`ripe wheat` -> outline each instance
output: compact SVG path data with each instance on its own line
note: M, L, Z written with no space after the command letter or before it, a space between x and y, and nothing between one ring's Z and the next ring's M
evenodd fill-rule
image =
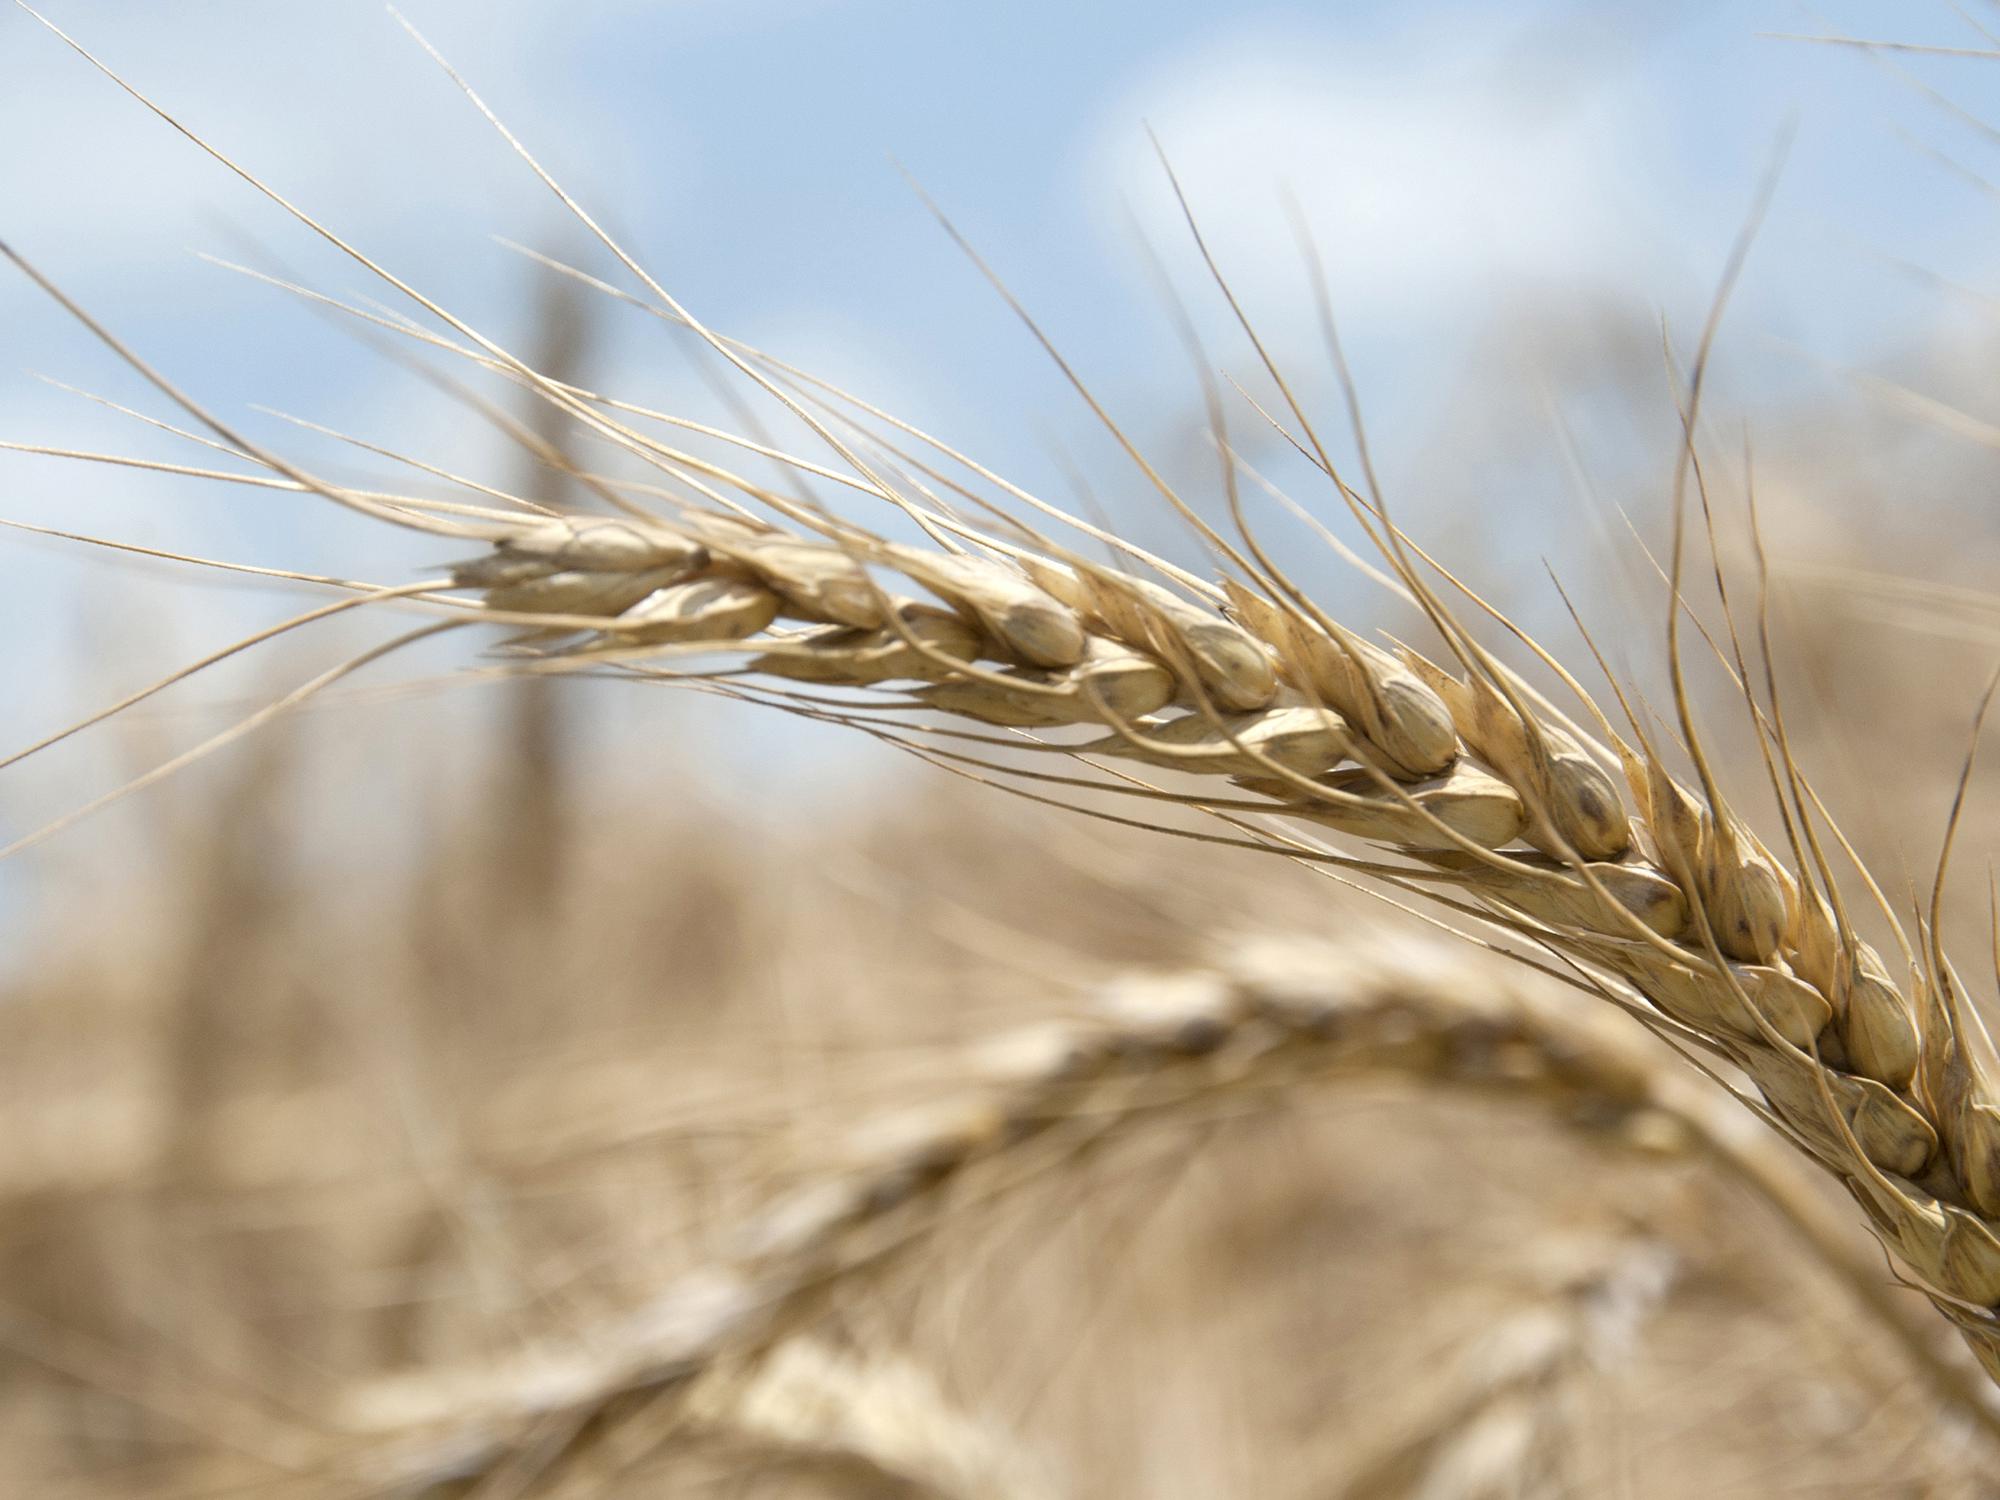
M343 1426L379 1435L339 1461L348 1479L418 1485L430 1494L494 1479L589 1486L715 1422L714 1376L748 1369L801 1334L849 1284L910 1250L972 1202L1009 1192L1148 1126L1275 1106L1348 1081L1391 1075L1459 1093L1525 1101L1599 1142L1652 1154L1694 1154L1760 1194L1799 1232L1802 1253L1838 1280L1905 1350L1944 1408L1996 1429L1993 1404L1935 1351L1795 1181L1791 1163L1761 1131L1746 1136L1734 1105L1661 1061L1581 1003L1497 960L1432 943L1258 941L1223 952L1205 969L1124 977L1108 985L1091 1015L1006 1033L972 1050L953 1072L962 1078L940 1104L859 1121L845 1145L843 1167L822 1170L740 1226L724 1258L674 1283L621 1327L596 1330L583 1346L541 1351L500 1370L424 1371L371 1383L348 1401ZM1541 1430L1530 1394L1623 1325L1592 1320L1659 1281L1661 1245L1632 1243L1557 1289L1559 1337L1548 1342L1549 1307L1524 1317L1521 1336L1479 1346L1494 1358L1519 1354L1532 1333L1534 1354L1497 1385L1477 1349L1468 1355L1466 1395L1495 1394L1492 1427L1531 1440ZM1457 1444L1406 1458L1449 1463Z
M1127 442L1140 473L1204 539L1226 578L1212 583L1063 514L917 431L706 329L602 232L509 135L507 140L637 280L646 306L688 327L826 442L839 464L826 466L741 439L739 445L904 513L927 539L918 546L746 479L634 425L694 425L547 378L366 258L134 93L251 184L443 323L455 338L375 321L515 381L661 479L643 487L583 472L558 451L542 453L598 498L605 514L532 514L341 489L249 440L160 378L9 249L10 257L262 476L213 476L310 492L375 517L488 548L430 584L366 589L342 606L413 601L444 616L417 635L474 622L518 626L511 670L671 677L843 724L1038 799L1126 796L1141 808L1122 821L1192 809L1227 831L1174 831L1385 882L1522 940L1582 986L1749 1083L1745 1100L1848 1190L1884 1243L2000 1380L2000 1107L1989 1079L1991 1047L1945 956L1938 918L1945 871L1914 940L1862 875L1898 945L1888 959L1862 939L1828 852L1845 846L1791 755L1775 680L1760 695L1733 631L1725 658L1751 712L1785 824L1777 853L1734 812L1707 757L1682 678L1679 524L1666 610L1678 727L1692 777L1676 777L1674 750L1620 701L1624 731L1554 659L1520 638L1576 697L1572 718L1482 644L1469 623L1493 612L1399 529L1373 485L1350 487L1275 363L1265 362L1281 401L1267 417L1317 469L1437 639L1430 652L1378 644L1313 604L1255 538L1234 491L1241 465L1223 439L1232 536L1207 524ZM867 1191L892 1196L929 1187L1006 1136L984 1118L927 1138L922 1154ZM767 1229L812 1245L863 1208L842 1190ZM405 635L315 679L257 717L257 723L412 639ZM1037 515L1116 551L1118 566L1095 561L1028 522ZM1375 843L1385 857L1358 859L1320 842L1318 829ZM739 667L682 673L681 661L741 654ZM1698 431L1700 359L1683 418ZM730 1293L766 1307L753 1279Z

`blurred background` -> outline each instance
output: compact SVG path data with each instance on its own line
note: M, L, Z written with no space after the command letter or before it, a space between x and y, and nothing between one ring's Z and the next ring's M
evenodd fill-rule
M2000 76L1994 58L1813 43L1809 35L2000 51L1992 4L907 4L873 0L413 0L402 9L570 190L700 317L947 438L1017 482L1192 566L1201 556L911 187L933 196L1166 474L1219 506L1202 395L1174 322L1183 305L1216 366L1259 391L1254 358L1201 266L1148 133L1171 164L1231 285L1329 431L1345 433L1298 224L1323 260L1385 491L1405 524L1573 663L1584 655L1548 573L1568 586L1612 664L1657 695L1665 604L1645 551L1666 539L1678 393L1723 266L1776 160L1777 189L1723 327L1704 426L1726 566L1748 583L1744 497L1754 476L1803 756L1894 899L1926 878L2000 610L1991 597ZM267 733L0 866L0 1493L195 1485L244 1413L323 1411L326 1391L369 1375L474 1359L635 1299L686 1262L821 1111L879 1093L870 1059L952 1043L1061 1006L1122 965L1190 962L1215 931L1382 921L1294 871L1184 863L1174 849L1044 818L836 732L693 695L589 683L494 685L460 646L411 653ZM1342 1494L1389 1402L1418 1399L1478 1309L1436 1290L1533 1279L1522 1247L1664 1211L1690 1260L1662 1333L1597 1393L1578 1493L1852 1493L1946 1493L1908 1462L1923 1420L1891 1405L1866 1451L1852 1442L1879 1393L1828 1374L1857 1358L1814 1295L1751 1255L1770 1225L1692 1168L1580 1159L1559 1131L1437 1098L1378 1092L1205 1137L1202 1180L1169 1190L1159 1143L1092 1176L1103 1233L1058 1235L1079 1189L1057 1184L842 1311L847 1338L917 1356L1081 1495ZM676 330L541 270L501 239L620 278L422 50L378 5L48 1L48 17L253 174L497 342L597 389L809 450L810 436L744 397ZM0 235L197 399L259 440L340 481L445 495L448 485L279 416L282 412L502 488L541 483L495 425L339 321L206 255L354 300L394 297L14 10L0 24ZM21 746L306 603L303 592L14 532L0 537L0 754ZM237 562L401 583L444 560L436 547L298 496L0 450L0 518ZM28 834L380 636L346 619L240 659L0 774L0 843ZM0 278L0 441L203 465L214 456L61 386L186 421L19 275ZM1257 517L1330 610L1361 626L1404 623L1369 583L1270 507ZM1303 466L1245 413L1233 436L1258 467L1303 497ZM655 1120L660 1095L702 1099L703 1129ZM1725 747L1736 723L1714 675L1702 690ZM1967 889L1960 941L1983 940L1984 893ZM1102 1328L1074 1337L1070 1315L1103 1301Z

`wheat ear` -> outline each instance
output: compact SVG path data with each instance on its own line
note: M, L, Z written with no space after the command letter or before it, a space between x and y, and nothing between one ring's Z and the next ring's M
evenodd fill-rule
M561 671L607 659L643 673L634 655L742 644L762 677L846 688L917 685L867 702L769 694L797 711L853 722L906 747L919 743L909 729L884 727L883 711L915 706L994 725L1094 765L1139 766L1219 779L1252 797L1161 790L1120 768L1111 789L1207 809L1240 832L1208 836L1390 879L1530 938L1676 1037L1722 1057L1749 1075L1771 1120L1845 1183L1891 1246L1963 1329L1991 1373L2000 1374L2000 1242L1990 1216L2000 1209L2000 1120L1941 952L1908 955L1908 994L1854 929L1810 832L1809 789L1789 775L1813 854L1787 870L1708 787L1698 796L1672 779L1645 737L1627 743L1599 716L1595 740L1562 719L1440 612L1466 673L1457 677L1408 648L1393 654L1361 640L1267 580L1264 591L1233 581L1202 603L1123 572L1009 546L1003 554L933 551L880 540L842 521L822 540L718 513L688 513L678 525L562 517L520 524L452 577L505 619L541 621L549 633L583 627L546 666ZM1406 866L1351 861L1308 839L1270 832L1271 817L1377 841L1409 857ZM951 745L919 751L947 764L991 766L993 749L1023 747L999 736L946 731ZM881 571L918 583L938 605L885 592ZM1057 744L1030 732L1075 724L1096 733ZM1012 774L1067 787L1080 779L1015 767ZM1639 811L1627 813L1614 764Z
M1905 1348L1944 1402L2000 1434L1984 1391L1939 1355L1800 1191L1789 1160L1726 1099L1635 1047L1603 1018L1498 960L1428 942L1355 949L1267 940L1241 945L1204 970L1130 976L1110 984L1091 1017L1010 1031L976 1048L965 1061L966 1085L940 1105L866 1121L849 1138L847 1168L818 1175L744 1224L725 1259L674 1284L622 1327L596 1331L586 1349L536 1353L503 1370L414 1372L369 1383L346 1403L345 1427L378 1435L342 1464L349 1474L433 1494L506 1475L545 1477L610 1454L646 1453L693 1429L687 1394L713 1369L748 1366L811 1324L834 1289L917 1243L969 1197L1002 1193L1148 1123L1283 1100L1346 1079L1390 1073L1459 1090L1531 1101L1592 1136L1650 1152L1697 1151L1768 1198Z

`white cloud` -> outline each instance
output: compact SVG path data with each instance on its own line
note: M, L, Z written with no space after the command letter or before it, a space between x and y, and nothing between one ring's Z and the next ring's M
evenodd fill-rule
M1128 243L1118 205L1129 201L1149 239L1180 269L1192 261L1185 228L1144 133L1148 123L1160 138L1225 269L1251 290L1275 283L1293 311L1304 305L1302 265L1283 200L1290 191L1303 209L1343 304L1367 308L1369 316L1463 312L1469 302L1515 283L1578 278L1643 286L1649 277L1644 193L1626 187L1638 151L1629 90L1549 92L1546 69L1518 72L1494 39L1445 25L1433 14L1396 36L1337 46L1323 36L1271 36L1180 54L1131 87L1106 112L1085 158L1086 192L1107 211L1104 224L1120 245Z
M204 7L51 5L52 19L132 84L280 192L366 247L400 252L438 238L441 230L512 229L547 196L447 78L383 11L368 7L269 6L248 0L222 0ZM289 243L300 237L275 209L147 112L26 14L11 10L0 16L0 131L13 146L0 157L0 196L7 233L48 263L70 268L153 267L182 245L224 246L232 226ZM638 180L633 156L643 140L645 189L656 199L685 191L695 152L662 109L625 119L604 108L577 69L552 67L548 15L527 0L412 0L411 16L518 133L581 192L602 191L606 180ZM595 13L584 3L571 24Z

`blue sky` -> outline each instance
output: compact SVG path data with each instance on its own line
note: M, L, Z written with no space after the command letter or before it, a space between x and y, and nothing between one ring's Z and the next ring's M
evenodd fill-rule
M1145 132L1160 135L1237 286L1287 358L1317 362L1319 347L1282 193L1295 193L1325 255L1389 473L1442 494L1491 472L1481 527L1544 535L1563 504L1542 468L1509 469L1504 444L1442 471L1441 412L1477 406L1490 377L1547 357L1615 467L1620 422L1590 423L1593 331L1611 320L1689 338L1780 133L1797 129L1778 200L1733 316L1730 395L1752 410L1826 379L1816 360L1863 366L1964 324L1968 307L1893 266L1896 257L1992 292L1996 201L1935 154L1998 176L1995 141L1926 98L1879 57L1760 36L1814 30L1982 47L2000 7L1769 4L1077 3L868 0L410 0L405 10L572 188L702 317L874 396L1063 498L1072 457L1117 515L1143 502L1052 369L924 212L891 159L935 194L1136 431L1176 442L1194 391L1137 245L1154 243L1232 369L1243 366L1181 232ZM194 250L283 266L331 292L376 290L17 12L0 20L0 233L215 408L337 472L380 476L372 466L248 412L265 403L504 478L505 450L280 296L197 261ZM526 336L533 276L493 235L575 249L553 203L377 3L232 0L48 0L48 13L140 86L357 243L503 341ZM9 745L173 665L175 657L298 604L0 537L0 616L13 673L0 718ZM240 559L401 578L425 554L302 502L0 454L0 515ZM0 278L0 436L182 458L184 447L35 381L34 370L170 413L18 277ZM640 399L706 412L710 398L657 328L631 316L607 325L599 379ZM2000 119L1996 64L1903 57L1895 63L1966 108ZM64 803L76 785L56 766L0 785L0 821L18 828ZM1587 351L1566 366L1558 332Z

